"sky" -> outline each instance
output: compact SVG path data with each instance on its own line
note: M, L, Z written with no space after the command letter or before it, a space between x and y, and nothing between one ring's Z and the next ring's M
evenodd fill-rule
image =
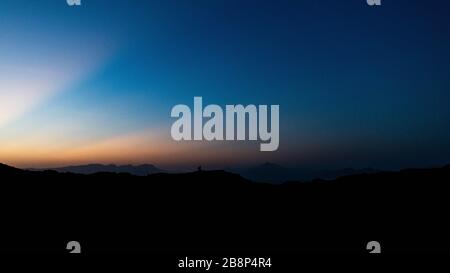
M450 164L450 1L384 0L379 7L368 6L364 0L277 1L235 0L165 0L155 1L83 0L80 7L69 7L64 0L0 0L0 162L19 167L51 167L76 164L95 163L137 164L150 163L166 168L188 168L199 165L216 168L273 162L288 166L335 168L353 167L360 168L368 167L390 169L433 166ZM260 152L258 141L175 141L171 138L170 129L174 119L170 117L171 108L179 103L193 106L193 96L202 96L204 104L280 105L280 146L276 152Z

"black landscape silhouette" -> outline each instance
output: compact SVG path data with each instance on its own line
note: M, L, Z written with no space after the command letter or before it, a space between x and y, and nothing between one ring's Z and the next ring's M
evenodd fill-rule
M238 175L224 171L202 171L174 174L160 173L143 176L137 176L125 173L97 173L88 175L47 171L31 171L0 165L1 202L3 214L0 250L64 252L64 245L69 239L81 241L86 252L178 252L247 253L356 252L366 253L365 244L375 239L381 243L384 252L419 251L446 251L448 246L448 212L449 202L447 186L450 180L450 166L430 169L409 169L396 172L384 172L346 176L331 180L316 180L309 182L291 182L280 184L256 183Z

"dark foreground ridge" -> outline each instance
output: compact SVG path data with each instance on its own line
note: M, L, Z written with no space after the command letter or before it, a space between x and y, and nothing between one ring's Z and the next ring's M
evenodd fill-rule
M181 174L154 174L146 176L134 176L129 174L101 173L89 175L61 173L54 171L26 171L0 164L1 204L3 213L0 250L63 251L68 240L78 240L83 244L85 252L141 251L146 252L228 252L241 253L320 252L324 251L367 252L365 246L368 241L376 240L381 243L384 252L414 251L448 251L449 234L448 214L449 200L447 185L450 181L450 167L430 169L413 169L394 172L347 176L331 181L319 180L307 183L293 182L277 185L254 183L238 175L222 171L203 171Z

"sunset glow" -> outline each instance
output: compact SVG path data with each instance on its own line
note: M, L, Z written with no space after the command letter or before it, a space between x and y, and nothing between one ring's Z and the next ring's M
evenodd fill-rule
M445 14L424 15L423 20L411 19L421 7L418 3L402 6L402 17L387 12L394 9L368 9L366 5L353 5L340 11L338 0L325 10L316 5L289 1L277 4L231 1L164 1L160 2L138 1L131 5L122 5L122 1L109 1L106 9L103 1L91 0L79 7L70 7L63 1L20 1L3 1L0 11L0 162L20 167L42 167L94 163L147 163L159 165L163 168L191 168L202 165L220 168L274 161L282 164L308 166L399 168L403 167L440 165L448 162L450 153L449 66L449 40L437 34L447 31L444 21ZM170 111L177 104L191 104L194 97L202 97L205 105L279 105L279 145L274 145L271 152L260 152L259 143L247 140L199 141L177 142L171 137L170 130L175 120Z

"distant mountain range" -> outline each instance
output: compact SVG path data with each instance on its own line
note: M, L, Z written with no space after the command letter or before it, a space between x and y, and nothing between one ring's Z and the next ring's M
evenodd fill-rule
M137 165L117 165L111 164L107 165L99 164L90 164L86 165L82 165L61 167L56 168L36 169L29 169L32 170L53 170L59 172L67 172L79 174L91 174L104 172L113 173L128 173L139 176L145 176L150 174L167 172L166 171L158 168L153 165L149 164Z
M344 176L358 174L368 174L380 172L380 170L368 168L362 169L355 169L351 168L332 170L325 170L301 168L290 168L268 162L263 164L251 167L243 168L227 168L226 171L237 174L252 181L276 183L282 183L288 181L310 181L316 179L324 179L329 180ZM60 167L56 168L36 169L28 169L31 170L36 170L40 171L45 170L53 170L59 172L67 172L81 174L91 174L103 172L116 173L128 173L139 176L144 176L156 173L168 173L169 171L161 169L151 164L135 165L117 165L111 164L107 165L101 164L90 164L86 165L81 165ZM183 171L170 171L172 173L180 173Z
M310 181L316 179L324 179L329 180L344 176L358 174L368 174L380 172L380 170L368 168L362 169L355 169L351 168L332 170L297 168L290 168L272 163L263 163L265 164L254 166L254 167L234 169L230 168L226 170L238 174L246 178L254 181L278 183L289 181Z

